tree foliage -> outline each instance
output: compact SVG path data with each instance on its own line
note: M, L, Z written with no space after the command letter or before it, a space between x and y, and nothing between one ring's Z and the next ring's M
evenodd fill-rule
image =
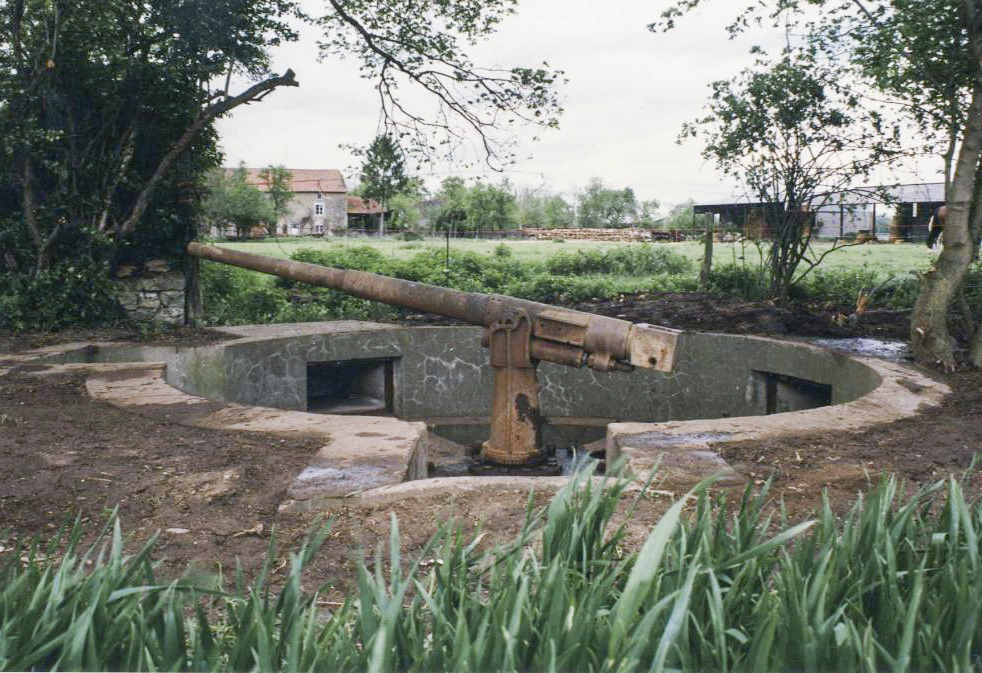
M693 211L695 203L692 199L672 206L667 216L661 222L661 227L668 230L675 229L692 229L694 226L694 218Z
M290 170L281 165L269 165L262 168L259 172L259 178L267 185L266 193L272 205L272 218L268 220L270 234L276 234L275 229L277 222L289 213L291 202L295 199L292 184L292 174Z
M576 224L580 227L623 227L637 223L637 212L638 204L633 190L629 187L621 190L608 189L601 179L595 177L590 180L586 188L577 194Z
M574 207L561 196L557 194L545 198L544 209L544 224L546 228L564 228L573 226L575 222L575 212Z
M267 47L296 36L286 20L297 8L288 0L233 0L216 4L205 0L162 0L151 4L129 0L81 3L64 0L13 0L0 11L0 247L0 270L16 277L17 297L27 297L46 274L63 275L66 268L104 274L113 264L153 257L174 257L194 232L196 200L204 174L220 161L212 121L243 103L259 100L277 87L297 85L292 73L268 75ZM227 74L241 71L260 80L237 95L227 91ZM91 278L92 287L102 287L102 279ZM95 292L91 300L102 306L101 299Z
M517 219L519 225L523 228L561 228L574 226L575 221L575 213L573 208L561 195L552 193L544 193L539 189L521 189L516 195Z
M811 49L785 51L775 62L762 58L733 79L714 82L706 116L683 128L682 137L698 138L704 143L703 156L716 162L719 169L743 182L750 200L761 203L771 242L768 258L769 291L776 298L787 298L788 289L818 264L824 256L811 253L814 212L867 178L872 170L897 156L897 132L888 132L879 111L862 106L860 97L838 84L838 71L819 62ZM803 261L805 270L797 273Z
M207 223L223 231L230 225L234 228L238 237L249 237L255 228L263 225L267 227L275 225L277 214L275 204L272 198L247 182L248 172L243 164L227 175L223 169L214 170L208 180L208 194L203 203L203 213Z
M361 195L378 200L383 206L387 206L391 198L397 193L411 191L412 181L406 171L404 155L398 144L388 135L378 135L367 149L357 151L363 158L360 174L359 191Z
M514 228L518 226L518 212L515 198L507 181L497 186L477 181L469 188L461 178L451 177L445 179L435 197L440 204L434 218L435 227L440 230L461 231L494 231Z
M788 34L801 29L811 45L821 48L855 78L855 89L873 91L881 105L906 124L906 131L928 141L927 149L941 158L945 178L948 215L944 223L944 246L935 264L922 278L921 290L911 318L911 345L916 359L951 369L956 365L953 341L947 323L957 296L965 304L962 285L982 235L982 180L978 179L982 154L982 9L977 0L761 0L742 11L728 27L732 33L745 30L754 23L781 23ZM681 15L699 4L701 0L681 0L662 13L662 21L651 25L652 29L670 28ZM970 355L974 366L982 366L982 329L977 330ZM819 8L818 20L804 20L802 9Z
M389 199L388 206L391 218L390 228L397 230L415 230L420 224L423 216L419 196L413 193L398 192Z

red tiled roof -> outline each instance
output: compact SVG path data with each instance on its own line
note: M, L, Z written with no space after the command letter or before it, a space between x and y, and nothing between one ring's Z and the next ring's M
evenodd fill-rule
M291 184L291 190L295 193L346 193L347 191L342 174L336 169L288 169L292 175ZM266 182L259 177L260 169L248 168L247 183L255 186L264 192L267 188ZM226 169L226 172L231 172L235 169Z
M357 215L366 214L380 214L386 211L384 207L377 201L373 199L366 199L356 196L347 196L347 213Z

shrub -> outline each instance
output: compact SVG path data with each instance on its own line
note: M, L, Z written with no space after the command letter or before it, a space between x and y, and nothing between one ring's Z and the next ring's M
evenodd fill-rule
M546 270L555 275L573 276L591 274L610 274L631 275L654 274L680 274L692 272L692 265L689 259L665 247L654 247L647 244L639 245L623 245L605 250L578 251L571 253L560 253L552 256L544 262Z
M377 273L382 273L386 269L388 260L381 252L370 246L360 245L356 246L334 247L326 249L300 248L291 255L291 259L302 262L343 269L354 269Z
M86 256L72 261L62 261L41 272L33 279L23 275L10 275L7 282L0 291L0 329L19 330L31 329L47 331L62 329L73 326L92 326L110 324L122 318L123 314L116 297L116 289L112 281L108 264L94 261Z
M206 315L206 322L213 324L245 324L277 322L281 312L287 307L286 297L274 287L269 276L219 263L202 262L201 269L202 300Z
M707 291L716 294L741 297L751 301L761 300L767 297L769 290L767 282L762 269L734 264L715 265L710 272Z
M499 243L493 250L493 256L497 258L508 258L513 256L513 252L509 246L503 243Z
M402 261L393 261L390 266L390 275L406 280L444 286L459 290L490 293L503 293L510 285L531 277L537 265L515 259L511 254L488 257L471 252L454 251L451 257L449 272L446 266L445 252L438 250L429 250L415 255L410 259Z
M808 298L824 300L836 305L842 305L855 304L860 292L870 292L880 284L882 280L878 281L875 273L868 269L842 270L835 270L817 269L806 277L802 282L792 288L791 296L795 298Z

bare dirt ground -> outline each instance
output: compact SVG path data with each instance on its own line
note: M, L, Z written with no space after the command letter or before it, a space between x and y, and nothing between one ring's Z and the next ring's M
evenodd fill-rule
M255 573L265 559L272 530L280 547L294 550L310 528L327 517L334 520L331 535L308 572L313 584L335 581L339 591L351 585L355 562L388 539L390 515L398 516L404 551L412 558L441 524L453 520L468 530L481 526L489 544L518 532L526 513L527 493L504 488L463 495L422 495L386 504L351 503L320 513L288 514L277 512L289 483L319 447L313 441L275 438L259 434L218 432L151 421L90 400L81 375L35 376L31 365L20 365L0 377L0 547L9 552L13 537L49 537L65 520L77 515L96 526L116 507L132 548L159 532L156 558L165 559L163 571L169 575L234 569L237 558L249 576ZM774 477L773 502L783 498L793 518L804 518L819 505L826 489L835 507L843 509L883 473L895 473L916 486L966 470L982 446L982 371L965 371L947 375L931 372L955 391L944 407L921 419L903 421L858 433L829 432L817 437L730 444L716 448L751 483ZM828 310L786 309L695 295L650 295L582 306L578 308L669 326L717 331L798 335L902 337L907 330L904 314L874 314L851 320ZM11 353L63 341L139 338L119 331L0 335L0 353ZM645 499L632 526L634 540L640 539L668 504L670 497L658 494ZM217 338L206 331L179 331L150 337L153 343L201 343ZM675 485L661 483L658 490L678 493ZM549 494L538 494L538 503L545 503ZM975 491L982 480L971 478Z

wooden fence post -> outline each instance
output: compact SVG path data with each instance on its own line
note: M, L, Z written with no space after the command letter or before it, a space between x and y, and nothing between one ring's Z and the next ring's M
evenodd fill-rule
M700 288L704 290L708 287L710 274L712 265L714 225L715 214L709 213L704 215L705 219L704 252L700 273Z

